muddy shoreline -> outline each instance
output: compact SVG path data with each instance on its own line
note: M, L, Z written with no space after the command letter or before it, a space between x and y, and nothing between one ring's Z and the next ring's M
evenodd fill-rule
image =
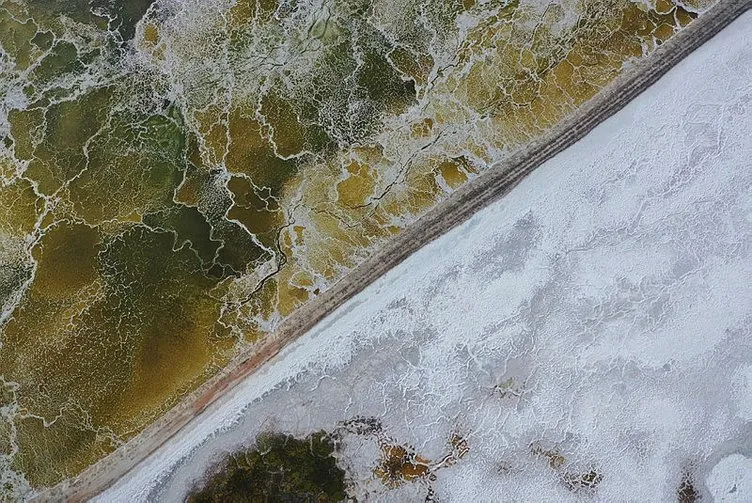
M392 240L328 290L301 307L282 324L277 332L235 360L221 372L189 395L179 404L123 446L75 477L35 496L35 501L83 501L101 492L127 473L179 431L195 417L213 404L234 386L274 357L288 344L307 332L341 305L420 248L469 218L476 212L503 196L535 168L584 136L599 124L619 110L695 49L711 38L745 11L752 8L752 0L722 0L659 48L650 56L640 61L604 89L593 99L540 138L498 165L463 186Z

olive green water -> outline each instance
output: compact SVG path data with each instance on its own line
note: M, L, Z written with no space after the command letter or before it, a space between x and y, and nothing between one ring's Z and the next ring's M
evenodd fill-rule
M631 59L644 57L696 16L708 3L632 2L628 0L538 1L396 1L324 0L314 3L268 0L149 1L5 0L0 10L0 499L19 499L76 474L132 437L301 305L340 278L373 250L483 169L547 130L613 80Z

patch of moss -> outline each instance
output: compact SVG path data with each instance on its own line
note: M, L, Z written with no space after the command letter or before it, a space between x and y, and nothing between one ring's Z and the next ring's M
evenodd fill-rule
M41 85L50 83L54 79L66 74L75 74L80 73L83 69L82 61L80 60L78 51L75 45L66 41L60 41L55 45L51 51L42 61L38 67L33 70L32 81Z
M9 116L12 134L16 142L16 155L21 159L31 160L25 176L37 182L40 190L43 194L52 194L86 166L87 160L84 148L87 142L106 122L112 100L112 90L108 88L100 88L83 95L77 99L58 103L50 106L46 109L36 108L12 112ZM35 143L34 136L40 135L42 139Z
M345 500L345 472L338 467L333 456L334 444L326 433L322 431L301 439L282 434L269 434L260 436L254 449L233 454L229 456L218 473L211 477L204 487L190 494L186 501L190 503L282 501L287 502L334 502Z
M216 251L221 243L211 238L211 227L202 213L197 208L180 205L176 205L165 211L144 215L143 222L150 227L157 227L175 232L177 240L175 246L179 248L187 244L200 258L205 268L209 268L214 259Z
M92 224L115 218L123 219L135 211L144 213L172 206L174 190L180 183L185 162L185 138L182 126L178 119L168 115L155 114L146 118L134 117L126 113L113 116L108 127L89 142L86 169L70 183L70 198L77 213Z
M14 60L16 68L21 69L27 69L32 60L30 55L32 48L30 43L35 36L37 28L33 20L27 20L23 22L13 18L8 11L4 9L0 9L0 44L3 48L10 56Z
M90 0L28 0L28 8L35 18L55 18L62 14L78 22L90 23L100 28L106 27L106 19L95 14L91 9Z
M100 10L108 14L113 18L112 27L117 30L123 40L128 40L132 39L135 33L135 27L138 22L144 15L154 0L93 0L92 5L95 10Z
M202 272L200 258L187 247L176 249L176 236L171 232L153 231L139 224L115 238L105 238L97 228L81 224L60 223L47 231L32 252L38 262L35 279L4 331L4 342L15 351L0 353L0 365L7 379L20 384L19 404L40 417L55 418L64 410L65 420L56 421L57 428L40 428L37 422L27 421L17 424L22 455L16 456L14 464L34 484L41 487L75 474L107 452L99 435L91 433L98 428L111 429L115 435L126 437L174 404L178 398L205 378L211 363L223 364L222 356L232 343L223 327L217 325L221 302L210 293L217 283ZM40 446L45 446L50 455L38 456Z

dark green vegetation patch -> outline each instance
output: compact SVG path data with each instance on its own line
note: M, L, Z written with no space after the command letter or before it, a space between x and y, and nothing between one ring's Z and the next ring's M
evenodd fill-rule
M281 501L288 502L337 502L345 499L345 472L338 467L333 456L334 444L325 432L320 431L300 440L288 435L273 433L260 436L254 449L238 452L229 456L218 473L211 477L204 487L190 494L187 499L188 503Z

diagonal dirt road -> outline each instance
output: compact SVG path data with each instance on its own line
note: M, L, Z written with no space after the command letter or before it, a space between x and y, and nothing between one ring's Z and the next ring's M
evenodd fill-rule
M600 123L619 110L695 49L711 38L752 6L752 0L722 0L706 12L650 55L614 81L589 102L549 132L500 164L487 171L461 188L413 224L331 288L300 308L284 322L276 333L237 359L223 371L185 398L181 403L126 444L76 477L37 495L35 501L83 501L101 492L127 473L247 376L255 372L291 342L304 334L338 307L423 246L469 218L478 211L504 195L535 168L584 136Z

